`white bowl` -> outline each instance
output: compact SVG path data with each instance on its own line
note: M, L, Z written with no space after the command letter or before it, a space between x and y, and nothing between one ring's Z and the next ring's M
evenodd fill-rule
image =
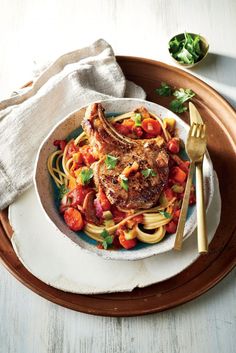
M98 249L95 242L82 232L75 233L68 228L58 211L55 204L52 181L47 169L47 162L48 156L56 150L53 144L54 140L64 139L80 126L81 121L84 116L86 106L82 108L72 113L55 126L42 143L37 156L34 175L34 181L37 194L40 203L44 210L47 217L55 226L55 227L61 231L56 233L60 236L65 236L72 240L76 246L78 246L86 251L102 256L103 258L117 260L136 260L145 258L162 253L173 249L175 234L166 236L160 243L140 245L140 248L129 250L104 250ZM121 98L107 100L101 101L106 113L122 113L131 111L142 105L152 112L158 115L160 118L171 117L175 118L179 135L185 142L190 127L180 119L177 115L165 108L157 104L139 99ZM213 167L208 152L203 162L204 184L207 210L211 202L214 190L213 177ZM193 232L196 226L196 207L192 205L185 227L185 239L189 237Z

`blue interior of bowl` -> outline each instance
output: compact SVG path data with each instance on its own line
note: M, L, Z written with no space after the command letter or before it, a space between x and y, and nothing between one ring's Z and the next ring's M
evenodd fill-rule
M75 232L78 236L86 242L91 245L97 246L97 241L96 241L88 236L87 234L82 231L77 231L79 232ZM52 182L54 195L55 205L58 211L59 212L60 201L59 192L59 191L53 179L54 178L51 178ZM78 135L82 133L83 130L81 126L73 131L67 136L66 140L69 141L74 138L75 139ZM129 251L142 249L153 245L144 243L140 242L139 241L135 248L129 250ZM107 118L117 116L122 114L124 113L109 113L105 115ZM190 207L189 206L187 218L189 218L193 212L194 208L194 206ZM185 151L186 150L182 150L180 156L184 159L188 159L187 155ZM126 250L122 248L116 251L128 251ZM194 175L193 183L195 184L195 177ZM164 240L167 237L165 236Z

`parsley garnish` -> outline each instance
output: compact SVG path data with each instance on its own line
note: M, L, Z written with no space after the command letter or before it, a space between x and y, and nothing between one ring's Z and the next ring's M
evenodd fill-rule
M166 218L171 218L171 214L165 211L160 211L158 212Z
M196 95L195 94L191 89L188 89L180 88L173 91L172 90L166 83L162 82L160 88L155 90L158 95L166 96L171 94L176 97L175 99L170 102L170 108L173 112L178 113L182 113L188 109L184 104L186 102ZM167 88L169 88L169 91L167 91Z
M155 89L155 92L160 96L171 96L172 92L172 90L170 86L166 83L165 82L161 82L161 86L159 88Z
M136 113L134 117L131 119L134 120L135 124L135 126L141 126L142 124L142 117L140 113Z
M103 229L103 230L100 235L102 235L100 236L104 239L102 243L104 249L107 249L109 245L111 245L113 242L113 238L106 229Z
M144 169L146 170L142 170L141 172L145 178L147 178L151 176L156 176L157 174L152 170L154 169Z
M59 189L59 197L61 200L64 196L64 195L68 193L70 191L66 188L65 184L62 184Z
M81 181L83 185L88 184L92 178L93 176L93 171L90 167L90 169L86 168L83 168L80 174Z
M118 159L118 158L108 154L106 157L105 162L106 165L108 170L110 170L114 169L117 163Z
M180 101L176 99L172 101L171 100L170 107L170 108L173 112L178 113L182 113L188 109L187 107L183 105L184 104L180 102Z
M189 100L194 96L195 96L195 94L191 89L187 89L181 88L180 89L175 91L173 94L176 98L176 99L182 103L183 103Z
M183 39L179 40L175 37L174 39L169 42L169 50L171 54L175 59L181 63L186 64L192 64L200 60L204 55L204 54L201 48L201 40L199 35L193 36L189 33L185 33Z
M127 191L128 191L129 186L128 185L128 178L121 174L120 177L120 184L123 189Z
M170 103L170 107L172 111L177 113L181 113L187 110L187 108L183 103L191 99L195 94L191 89L187 89L181 88L179 90L175 90L173 94L176 98Z

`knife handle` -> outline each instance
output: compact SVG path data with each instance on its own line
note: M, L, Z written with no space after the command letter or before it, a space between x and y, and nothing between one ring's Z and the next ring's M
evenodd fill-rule
M197 230L198 248L198 252L201 253L207 253L208 251L208 242L207 238L206 221L206 211L204 199L203 177L202 164L202 162L198 162L197 164L196 162L196 195L197 203L196 201L197 213L197 222L198 226Z
M186 221L190 195L191 190L192 180L194 169L194 162L191 162L187 181L184 194L181 210L180 214L177 228L176 232L176 236L174 246L174 250L181 250L182 246L183 239L184 233L184 229Z

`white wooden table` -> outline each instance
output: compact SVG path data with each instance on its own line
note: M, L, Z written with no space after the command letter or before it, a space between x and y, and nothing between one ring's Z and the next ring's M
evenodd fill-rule
M100 37L110 42L117 54L147 57L171 63L167 50L167 42L171 36L184 30L202 34L209 40L211 53L205 63L192 71L219 91L236 107L236 51L235 46L236 28L235 24L236 14L236 0L132 0L66 0L40 0L0 0L0 6L0 97L2 98L31 78L36 65L41 64L63 53L88 44ZM130 353L134 352L197 353L236 353L236 270L210 291L194 301L170 311L145 317L123 318L103 318L82 314L65 309L46 301L26 288L0 266L0 353L50 353L55 352L112 353L119 352Z

